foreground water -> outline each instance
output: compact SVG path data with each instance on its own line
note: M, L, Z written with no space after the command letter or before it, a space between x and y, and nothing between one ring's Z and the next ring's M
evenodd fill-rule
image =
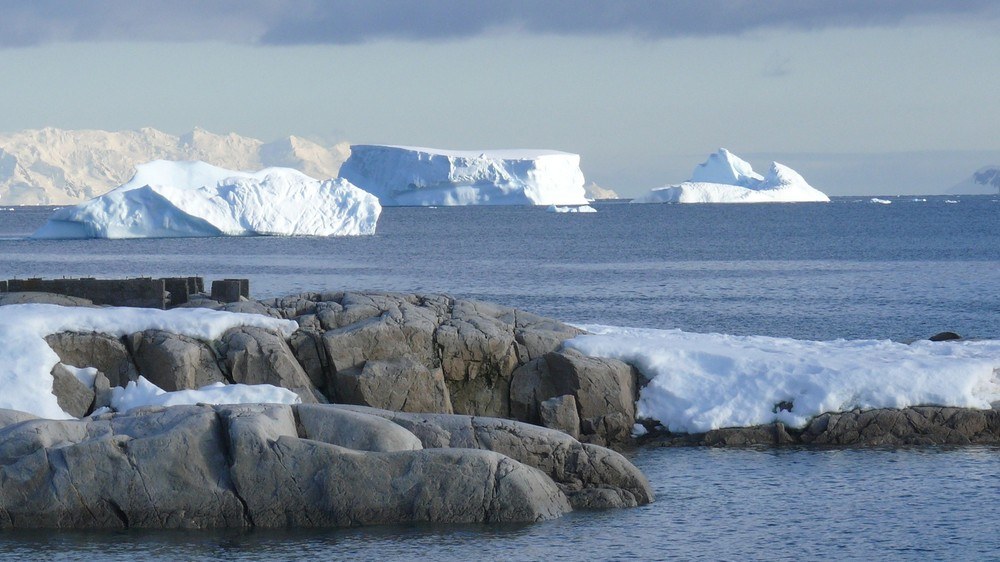
M975 197L948 204L944 198L894 199L890 206L843 198L826 205L600 205L594 214L556 214L530 208L385 209L374 238L282 238L103 241L26 241L50 210L0 211L0 277L205 275L210 278L249 277L254 296L276 296L303 290L373 289L440 292L504 303L569 321L814 339L887 338L908 341L948 329L970 337L1000 338L1000 207L995 197ZM891 450L765 450L649 449L636 452L635 460L656 489L658 502L635 510L575 513L556 521L524 526L392 526L349 530L241 532L0 533L0 558L73 560L148 560L427 559L439 560L644 559L990 559L1000 553L1000 524L993 514L1000 499L1000 450L993 448L923 449Z
M338 530L223 532L177 532L59 533L45 532L0 534L0 555L13 559L92 560L417 560L456 561L479 560L819 560L980 560L995 559L1000 549L1000 523L994 513L1000 496L996 475L1000 473L1000 450L987 448L933 449L889 450L780 450L650 449L637 452L633 461L649 476L658 497L654 504L630 510L573 513L561 519L530 525L417 525Z

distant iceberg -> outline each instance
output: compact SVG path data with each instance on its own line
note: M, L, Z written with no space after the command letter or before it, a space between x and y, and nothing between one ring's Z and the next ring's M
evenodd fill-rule
M551 205L545 210L552 213L595 213L598 211L591 206L587 205L579 206L561 206Z
M351 155L340 169L340 177L377 196L383 206L530 205L585 205L584 177L580 167L580 155L548 150L516 150L456 151L414 147L375 145L356 145L351 147Z
M690 180L677 185L655 188L648 193L633 200L634 203L734 203L797 202L829 202L829 197L811 186L796 171L774 161L766 177L757 174L748 163L727 150L722 148L696 167Z
M961 195L995 195L1000 194L1000 166L986 166L978 170L971 176L962 182L954 186L947 191L948 194Z
M33 234L33 238L148 238L271 235L306 235L317 236L373 234L382 208L376 198L342 179L316 180L290 168L268 168L255 173L228 170L197 161L182 162L158 160L138 166L133 179L114 190L76 206L59 209Z

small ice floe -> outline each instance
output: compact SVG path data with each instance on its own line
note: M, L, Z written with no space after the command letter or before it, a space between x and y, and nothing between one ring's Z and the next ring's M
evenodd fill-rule
M956 204L960 202L958 200L954 200L948 199L950 200L945 200L944 203L949 204Z
M871 198L869 202L877 204L888 205L892 203L892 201L891 200L883 199L875 197L876 198Z
M912 201L915 202L925 202L928 200L925 198L913 198Z
M558 213L594 213L598 211L589 205L575 206L560 206L552 205L547 208L547 212Z

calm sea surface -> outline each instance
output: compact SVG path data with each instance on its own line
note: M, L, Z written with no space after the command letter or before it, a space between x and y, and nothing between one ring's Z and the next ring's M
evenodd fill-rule
M504 303L568 321L812 339L885 338L908 341L948 329L969 337L1000 339L1000 202L993 196L959 198L893 199L891 205L871 204L867 198L839 198L830 204L760 205L597 205L598 214L559 214L523 207L393 208L384 210L376 236L361 238L237 238L113 241L35 241L24 238L44 222L51 209L0 210L0 277L204 275L208 278L247 277L256 298L306 291L362 289L437 292ZM775 450L643 449L633 458L657 489L657 503L634 510L576 513L556 521L524 526L394 526L345 530L257 532L0 533L0 558L74 560L147 560L426 559L430 560L655 559L1000 559L1000 450L992 448L893 450Z

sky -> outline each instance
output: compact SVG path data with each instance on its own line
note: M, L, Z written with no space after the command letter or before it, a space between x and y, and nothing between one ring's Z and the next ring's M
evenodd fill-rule
M723 146L764 172L773 159L798 170L812 185L831 195L938 193L965 179L982 166L1000 164L1000 4L991 0L694 1L496 0L242 0L153 2L148 0L32 1L0 0L0 131L43 128L126 130L149 126L178 135L199 126L215 133L234 132L268 141L293 134L322 142L383 143L456 149L541 148L580 153L586 179L629 196L689 178L695 165Z

